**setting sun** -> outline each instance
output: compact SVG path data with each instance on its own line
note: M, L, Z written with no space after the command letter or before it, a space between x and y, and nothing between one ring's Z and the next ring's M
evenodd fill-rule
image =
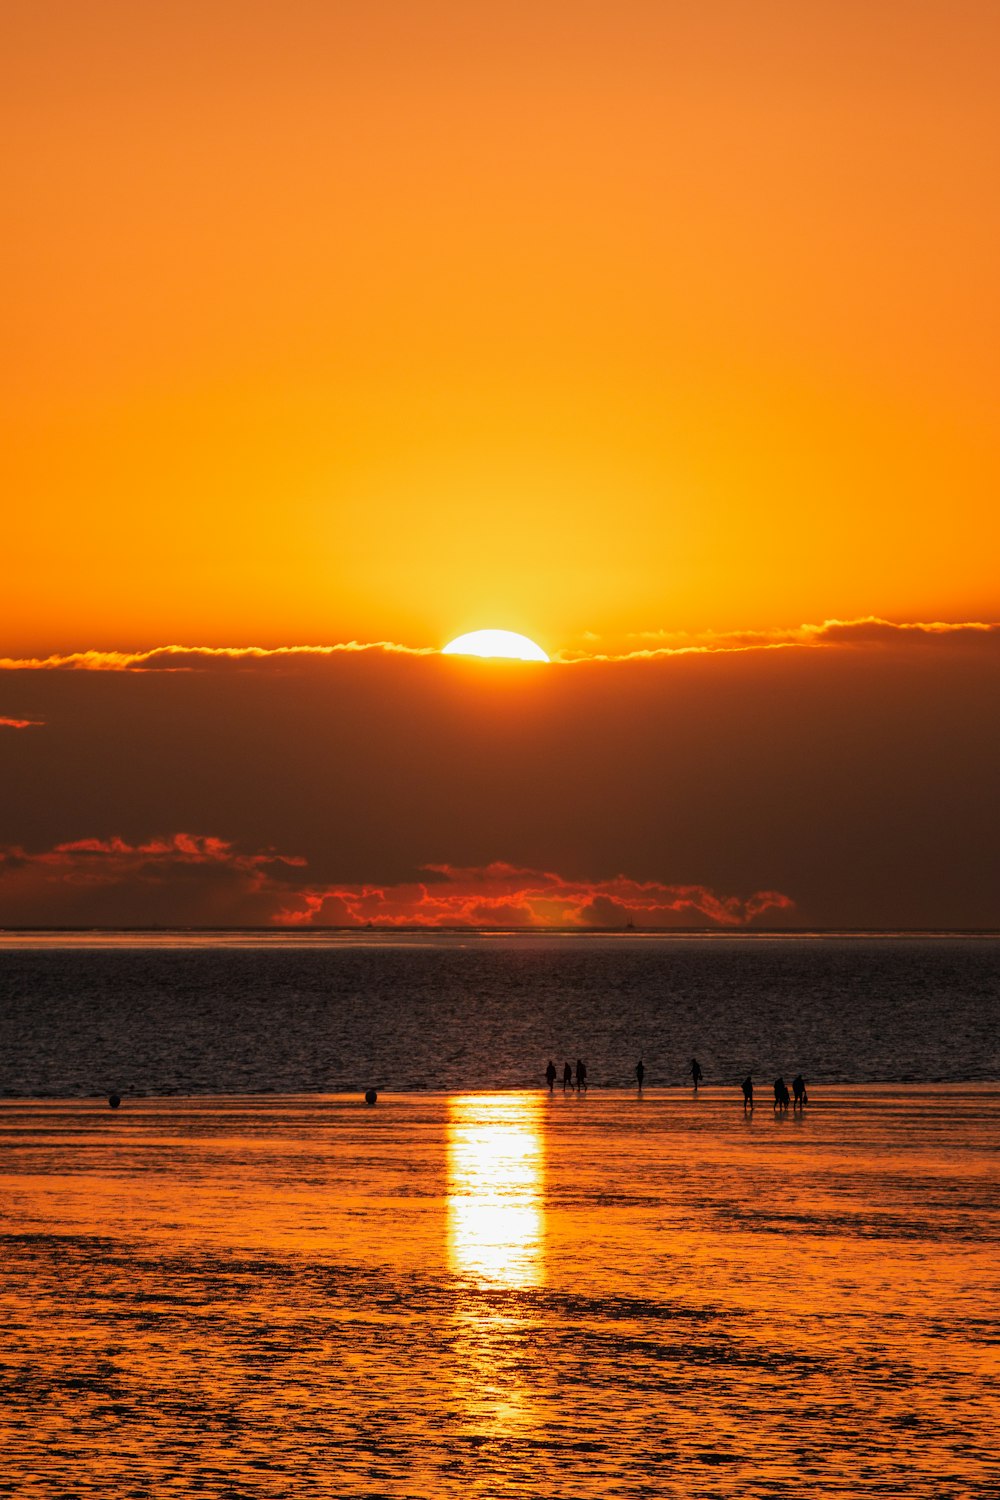
M549 662L550 658L545 651L529 638L519 633L497 629L482 629L461 635L444 647L442 654L505 658L532 661Z

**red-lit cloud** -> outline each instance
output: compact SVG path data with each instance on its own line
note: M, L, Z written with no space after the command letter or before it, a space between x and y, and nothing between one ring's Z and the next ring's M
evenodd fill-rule
M14 846L0 849L0 921L9 926L42 925L202 925L263 924L270 921L280 873L305 864L303 860L269 851L245 854L220 838L179 833L133 845L120 838L74 840L32 854Z
M277 921L290 925L308 923L361 925L371 922L377 925L567 927L623 926L629 921L641 927L668 927L708 921L726 927L744 926L767 910L791 911L795 903L781 892L758 892L747 899L720 896L703 886L639 882L622 875L604 880L570 880L558 874L496 862L484 867L456 867L440 864L423 867L428 880L396 885L337 885L303 892L277 913Z
M40 727L44 724L44 720L7 717L0 716L0 729L5 728L19 730L34 727Z
M220 838L182 833L133 845L120 838L75 840L34 854L15 847L0 851L0 911L7 926L100 920L109 925L141 925L143 921L226 925L537 928L579 928L610 927L665 928L706 924L729 928L745 927L767 911L791 913L795 903L780 891L758 891L748 898L719 895L704 886L637 881L623 875L603 880L573 880L554 873L496 862L484 867L425 866L419 880L393 884L311 884L304 876L305 860L271 851L246 854Z
M177 833L167 837L155 838L138 845L131 845L117 836L107 839L89 838L58 844L53 849L26 857L22 851L3 851L0 858L19 854L42 866L57 870L70 879L120 878L123 873L150 873L176 865L223 865L246 872L255 872L274 863L291 866L302 866L304 859L270 852L248 855L237 852L230 842L216 837Z

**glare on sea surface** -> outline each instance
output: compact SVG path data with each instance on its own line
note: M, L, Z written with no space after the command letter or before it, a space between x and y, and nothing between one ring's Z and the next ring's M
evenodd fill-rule
M443 648L443 654L515 659L529 661L549 662L550 658L544 650L529 638L518 633L500 629L481 629L461 635L450 642Z
M543 1279L544 1195L544 1153L540 1099L529 1095L454 1096L448 1100L448 1249L453 1272L484 1285L524 1288L540 1285Z

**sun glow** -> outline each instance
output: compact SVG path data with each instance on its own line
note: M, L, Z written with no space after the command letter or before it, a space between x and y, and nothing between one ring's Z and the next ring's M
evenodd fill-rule
M464 655L546 662L550 660L545 651L529 638L519 633L498 629L481 629L464 634L456 638L443 648L442 654Z

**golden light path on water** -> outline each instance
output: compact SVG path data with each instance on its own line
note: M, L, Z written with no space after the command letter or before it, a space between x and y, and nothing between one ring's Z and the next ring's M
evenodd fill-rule
M448 1242L450 1263L455 1274L489 1286L525 1288L542 1284L544 1273L544 1122L542 1102L536 1095L457 1096L448 1100Z
M460 1286L469 1289L456 1297L452 1317L459 1372L452 1389L455 1405L472 1431L487 1441L528 1441L536 1423L534 1394L525 1370L537 1332L536 1312L524 1294L541 1287L544 1281L544 1237L545 1215L544 1148L545 1119L542 1100L534 1094L452 1096L447 1102L447 1248L449 1265Z

